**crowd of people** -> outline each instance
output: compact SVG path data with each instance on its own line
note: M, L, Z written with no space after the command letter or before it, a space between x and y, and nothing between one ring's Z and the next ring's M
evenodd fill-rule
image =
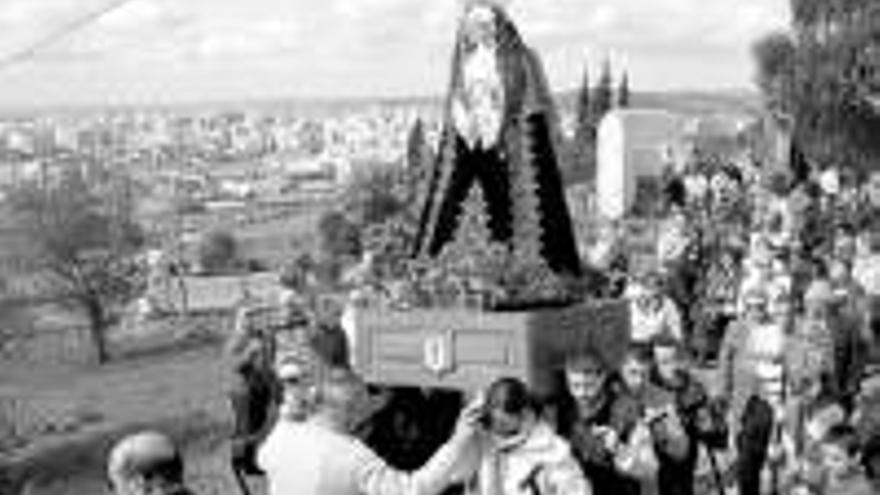
M349 353L352 342L340 325L317 326L303 290L285 290L279 304L246 308L226 348L234 379L230 397L235 420L231 459L233 470L245 491L250 476L266 477L269 495L293 493L326 494L578 494L685 495L701 493L850 495L880 492L880 414L876 392L862 387L877 328L876 243L871 222L859 222L829 191L802 183L780 192L777 183L751 183L725 169L726 187L677 197L675 180L670 182L670 207L658 245L657 265L640 274L622 262L624 277L607 276L609 293L630 299L630 347L621 363L609 363L600 351L570 356L563 364L565 389L555 399L538 402L524 381L502 376L466 404L453 392L454 401L424 399L430 391L389 392L370 389L352 370ZM147 432L123 440L111 453L107 474L114 494L186 495L181 454L167 437ZM414 426L393 413L408 408L410 416L428 416ZM723 211L716 203L745 205L746 214ZM390 426L377 433L377 421L391 409ZM283 282L299 289L309 284L305 278ZM716 194L741 194L738 199L712 197Z
M288 291L277 306L248 311L226 348L237 379L231 397L236 420L231 463L245 491L249 475L266 477L269 495L294 494L581 494L684 495L700 493L854 495L880 493L880 413L875 392L863 388L867 357L874 341L877 287L853 270L874 247L866 225L833 222L823 226L827 238L806 247L803 220L773 217L777 212L792 216L790 208L778 202L791 200L793 194L771 198L762 206L751 206L748 223L722 243L714 239L714 251L694 244L709 236L692 228L673 228L664 233L684 233L680 239L660 239L661 264L647 274L628 274L620 296L631 299L631 345L621 363L609 363L600 352L574 355L559 365L564 369L564 391L551 401L538 402L524 381L503 376L465 403L459 396L451 413L438 406L412 410L448 427L432 433L392 419L391 434L376 435L374 420L391 401L404 409L408 399L372 391L351 368L348 354L349 338L339 326L315 328L300 293ZM121 441L111 456L108 474L116 494L184 494L182 457L169 440L154 432ZM699 279L693 285L700 294L683 303L675 291L694 263L711 267L719 260L697 260L695 256L719 256L734 273L725 290L714 293ZM672 206L669 221L693 227L686 203ZM724 323L722 329L702 328L698 307ZM714 350L698 333L720 331ZM708 221L715 229L730 227Z
M552 401L535 402L525 384L503 376L489 388L482 420L465 427L448 428L468 437L444 444L447 438L392 418L391 434L376 435L363 429L363 419L377 410L366 402L356 408L361 418L336 421L351 428L336 428L377 448L380 455L362 463L382 462L376 472L402 466L418 474L422 460L432 477L443 464L443 482L425 481L424 490L457 485L472 493L573 493L622 491L634 494L691 494L698 490L735 490L742 495L769 493L851 494L874 493L878 488L880 432L872 390L863 389L869 355L876 350L877 315L876 253L873 215L855 215L849 202L860 195L824 188L808 179L781 189L778 177L768 181L750 180L733 168L691 168L669 181L669 206L657 247L657 265L641 274L620 261L625 276L606 276L608 293L631 300L630 349L622 363L608 363L602 354L573 356L564 364L566 389ZM285 479L294 486L301 477L278 474L288 471L277 440L265 440L263 452L253 439L273 439L272 425L281 424L260 414L256 437L246 437L237 457L246 471ZM308 344L336 368L347 370L349 339L342 330L323 330ZM290 421L310 423L308 394L291 394L284 384L278 402L293 408L284 416ZM412 407L410 398L395 397L397 408L411 407L411 414L430 414L436 423L447 423L448 410ZM479 469L454 468L450 456ZM243 362L249 363L261 353L257 345ZM307 450L312 461L319 459L311 441ZM692 175L708 175L704 189ZM499 464L486 458L491 452L504 458ZM428 446L445 445L435 454Z
M816 382L790 403L784 396L784 377L774 374L771 361L754 365L768 369L758 373L735 432L728 427L729 409L705 387L698 373L689 366L689 355L673 336L661 336L646 344L633 345L618 369L611 369L598 353L572 356L564 365L567 388L564 400L551 404L537 404L525 383L513 378L499 378L462 408L451 432L423 464L405 469L389 463L363 435L363 424L374 413L375 398L354 371L339 363L310 368L299 359L284 357L275 366L279 392L273 418L264 420L261 434L236 438L233 448L233 466L266 478L268 494L439 494L443 493L500 494L572 494L609 493L677 495L697 493L700 457L709 460L713 476L706 486L725 494L730 475L716 457L732 447L738 458L732 476L739 493L872 494L880 487L880 436L863 439L857 427L860 407L849 413ZM157 433L145 433L123 440L112 452L107 473L115 493L122 495L185 495L182 456L168 439Z

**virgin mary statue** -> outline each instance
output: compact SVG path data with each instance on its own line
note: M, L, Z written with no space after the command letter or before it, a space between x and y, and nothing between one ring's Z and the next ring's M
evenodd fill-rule
M581 269L557 158L559 138L557 117L540 62L534 52L525 45L512 21L498 3L484 0L466 2L456 41L438 156L430 171L416 241L417 254L431 258L439 257L446 246L456 239L467 200L476 193L480 198L491 242L505 247L519 263L539 265L560 276L578 276Z

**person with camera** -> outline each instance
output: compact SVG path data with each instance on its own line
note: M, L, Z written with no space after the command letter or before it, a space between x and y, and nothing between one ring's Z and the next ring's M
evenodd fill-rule
M616 376L609 371L607 366L596 353L585 353L572 356L566 361L565 372L566 399L560 408L557 419L557 431L571 443L574 455L592 486L595 493L625 493L626 480L618 473L614 464L614 454L612 450L616 436L610 426L612 408L616 396L617 386Z
M649 378L652 364L651 351L641 346L634 346L628 353L621 367L621 389L612 407L611 425L612 432L608 441L610 450L614 453L615 465L619 473L631 481L625 492L643 495L659 494L659 473L661 458L678 461L685 459L689 451L689 440L675 406L674 395L652 384Z
M710 399L704 385L688 369L686 352L675 339L660 336L652 344L654 367L652 375L652 383L673 396L676 410L689 440L686 455L680 459L669 456L662 452L658 453L659 466L658 477L661 495L694 495L695 471L696 473L700 445L704 446L710 456L714 455L712 451L726 449L728 442L728 431L724 410L718 402ZM716 484L721 482L713 457L712 461Z

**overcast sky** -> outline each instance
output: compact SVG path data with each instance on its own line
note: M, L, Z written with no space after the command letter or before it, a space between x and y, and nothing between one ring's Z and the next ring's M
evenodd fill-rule
M288 97L386 96L435 94L443 92L448 78L450 51L461 0L131 0L122 7L27 59L0 67L0 104L134 103ZM596 67L606 55L628 70L636 90L744 88L751 87L750 43L763 33L787 25L789 0L511 0L510 10L527 42L538 50L555 90L576 87L586 62ZM110 0L0 0L0 57L13 55L79 19L114 2Z

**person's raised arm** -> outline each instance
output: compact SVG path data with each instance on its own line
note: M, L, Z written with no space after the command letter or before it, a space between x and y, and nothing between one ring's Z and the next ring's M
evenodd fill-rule
M436 495L452 484L464 481L478 463L479 453L479 445L477 441L480 426L479 421L483 410L482 399L479 398L464 408L452 437L431 458L426 464L416 471L409 473L394 469L371 451L365 453L365 458L360 461L356 475L359 492L365 495Z

